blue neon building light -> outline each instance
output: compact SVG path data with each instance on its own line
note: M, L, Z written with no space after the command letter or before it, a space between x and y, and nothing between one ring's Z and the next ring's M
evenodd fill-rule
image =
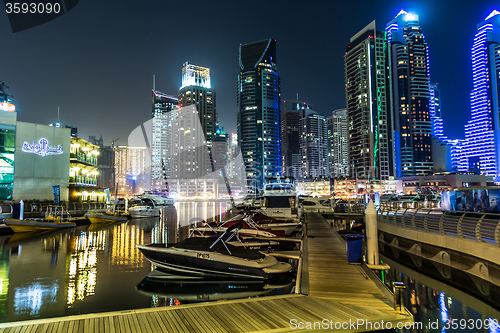
M471 107L471 119L465 126L465 142L462 150L466 163L466 167L468 171L476 170L485 175L496 177L500 176L499 149L500 140L499 99L498 86L499 82L500 64L498 53L500 49L500 16L498 11L493 11L484 21L478 24L476 33L471 51L473 82L473 88L470 95Z

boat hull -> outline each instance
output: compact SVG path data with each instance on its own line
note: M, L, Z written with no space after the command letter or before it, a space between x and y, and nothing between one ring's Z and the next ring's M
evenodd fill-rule
M139 249L151 263L162 270L171 273L185 275L207 277L219 277L237 279L250 279L265 280L269 277L265 270L278 265L283 269L283 273L287 272L292 268L279 265L275 258L268 256L258 262L212 252L184 249L168 247L164 244L155 244L153 245L136 245Z
M118 222L122 222L127 221L127 217L118 215L118 216L111 215L103 213L96 213L86 212L85 217L92 223L103 223Z
M56 222L40 221L28 220L10 219L6 219L5 224L9 226L14 232L25 232L42 231L59 229L76 227L76 224L71 222Z
M128 210L131 217L134 218L156 217L160 217L160 209L162 209L158 207L150 208L152 207L142 206L135 206L137 207L133 207Z

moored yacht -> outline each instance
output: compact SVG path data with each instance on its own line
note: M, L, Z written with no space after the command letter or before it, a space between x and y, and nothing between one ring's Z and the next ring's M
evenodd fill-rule
M274 178L266 178L267 182L264 186L262 203L260 209L265 215L275 218L282 219L295 219L297 213L296 190L293 182L293 178L289 177L283 178L278 177Z
M140 199L148 199L154 202L155 205L158 206L173 205L175 202L175 200L162 194L155 193L149 192L145 192L137 197Z
M267 280L271 275L286 273L291 270L291 264L278 262L276 258L257 251L231 245L226 242L234 238L241 225L237 224L228 229L224 234L210 237L189 238L173 245L161 244L136 245L151 263L162 270L170 273L206 277L221 277L239 279L248 279Z
M140 203L136 205L129 208L128 207L128 211L131 217L134 218L152 217L156 217L160 216L160 213L161 207L156 205L154 201L148 198L142 198Z

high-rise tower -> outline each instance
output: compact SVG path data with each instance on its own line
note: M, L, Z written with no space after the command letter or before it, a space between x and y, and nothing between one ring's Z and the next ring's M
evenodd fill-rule
M471 119L465 126L465 141L462 151L466 160L466 168L471 172L475 172L495 177L500 177L500 113L500 93L499 89L500 85L500 12L494 10L486 19L477 25L477 30L472 48L472 62L473 88L470 95L471 105Z
M418 16L401 10L395 18L387 24L388 47L390 59L390 72L392 83L392 106L394 121L395 162L396 176L400 177L404 176L423 175L432 173L433 166L431 150L432 135L432 125L429 110L429 100L430 96L429 89L429 73L427 44L419 24Z
M387 45L387 33L383 31L376 31L375 20L350 39L350 44L346 47L345 63L346 98L349 145L349 165L351 178L365 178L387 180L394 175L394 169L392 135L392 118L390 110L390 82L388 69L389 63Z
M347 116L346 109L339 109L333 111L331 116L327 118L328 133L329 167L330 176L334 178L341 177L349 175L348 154Z
M179 91L178 99L180 108L181 107L187 106L195 104L197 109L201 125L207 142L211 142L213 141L216 128L216 112L215 93L211 86L210 68L198 66L186 62L183 66L182 73L182 85Z
M171 149L172 133L171 126L172 120L176 118L178 99L175 97L167 95L158 91L153 86L152 95L152 107L151 136L151 189L156 192L161 192L165 193L169 192L167 180L171 175L171 160L172 156Z
M328 146L327 126L327 122L324 116L319 114L311 109L303 109L298 111L302 113L302 117L300 120L300 130L301 134L300 139L300 150L302 169L302 176L306 178L310 178L329 177L329 171Z
M254 190L262 188L265 178L280 176L282 171L280 132L280 77L276 70L276 40L268 39L252 43L241 45L239 51L239 58L240 70L237 82L238 128L238 138L245 165L249 189Z

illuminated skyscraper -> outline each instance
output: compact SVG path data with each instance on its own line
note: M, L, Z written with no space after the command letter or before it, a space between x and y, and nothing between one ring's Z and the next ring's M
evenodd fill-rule
M169 192L168 185L166 179L170 177L171 159L171 143L172 139L171 122L176 116L178 102L178 98L156 91L153 87L152 96L152 114L153 118L151 122L151 189L156 192Z
M346 47L345 62L346 98L349 145L349 162L350 174L352 178L365 178L387 180L394 175L394 168L392 134L392 116L390 110L390 91L389 64L387 44L387 33L383 31L377 31L374 21L350 39L350 44Z
M175 168L173 176L185 179L193 179L205 176L208 173L212 172L215 168L213 156L211 152L213 145L216 127L215 93L211 86L210 68L193 65L186 62L183 66L182 73L182 85L179 91L179 107L196 106L198 119L192 118L189 112L183 113L184 118L176 120L176 127L182 131L184 128L183 137L175 137L179 133L174 133L174 140L178 145L172 161L172 167ZM199 120L199 125L194 123ZM199 130L201 125L201 133Z
M281 118L281 143L282 145L281 150L283 154L283 175L295 178L296 179L302 178L302 156L300 150L300 138L302 134L302 129L300 124L304 109L311 109L310 105L304 102L284 100Z
M268 39L252 43L241 45L239 51L239 58L240 70L237 82L238 126L238 135L239 143L244 159L249 189L254 190L263 186L265 177L273 177L280 176L282 171L282 163L280 133L280 77L276 70L276 40Z
M394 122L395 168L397 177L431 174L433 167L431 149L431 140L432 126L429 111L429 70L427 44L420 27L417 15L410 14L401 10L395 18L386 25L390 63L390 72L392 83L392 109Z
M348 154L347 116L346 109L339 109L333 111L331 116L327 118L328 134L329 173L331 177L335 178L349 175Z
M181 107L187 106L195 104L197 109L201 125L207 142L211 142L213 141L216 128L216 114L215 93L211 86L210 68L198 66L186 62L183 66L182 73L182 85L179 91L178 99L180 108Z
M328 143L327 128L327 122L324 116L319 114L311 109L303 109L299 111L303 114L300 120L300 150L302 169L302 177L307 178L329 177Z
M461 152L465 155L467 171L481 173L489 176L500 177L500 113L500 94L499 90L500 86L500 12L494 10L486 19L477 25L477 30L472 48L472 62L473 88L470 95L471 105L471 119L465 126L465 142Z
M431 119L432 125L432 136L441 141L447 139L444 134L443 120L441 117L441 95L437 83L431 83L429 93L430 93L429 106L429 114Z

